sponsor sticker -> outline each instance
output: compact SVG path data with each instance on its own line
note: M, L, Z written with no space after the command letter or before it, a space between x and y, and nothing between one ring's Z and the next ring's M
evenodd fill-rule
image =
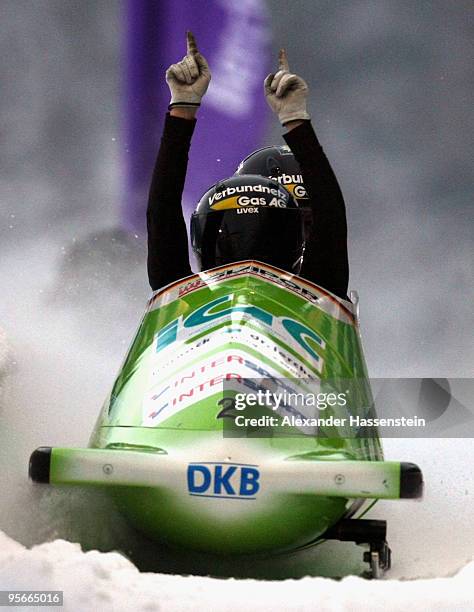
M189 495L195 496L234 499L255 500L260 488L260 472L257 465L234 463L224 463L204 462L202 463L189 463L187 470L187 487Z
M250 206L254 207L259 206L277 207L282 208L286 207L288 203L289 197L288 191L284 188L276 188L258 184L256 185L241 185L234 187L228 187L224 190L213 193L208 199L209 205L212 210L224 210L233 209Z

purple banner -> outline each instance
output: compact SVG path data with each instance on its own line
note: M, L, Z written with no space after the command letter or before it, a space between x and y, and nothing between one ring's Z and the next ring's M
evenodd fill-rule
M223 0L128 0L126 18L127 39L126 43L125 114L125 164L126 186L123 204L122 225L129 231L144 233L148 189L159 144L163 120L170 98L169 90L165 80L165 72L170 64L181 60L186 52L186 31L191 30L195 34L199 49L208 61L212 75L211 83L198 114L198 122L192 143L183 203L186 220L204 191L216 181L232 175L239 161L261 144L267 112L262 83L270 67L270 33L264 0L241 0L234 2Z

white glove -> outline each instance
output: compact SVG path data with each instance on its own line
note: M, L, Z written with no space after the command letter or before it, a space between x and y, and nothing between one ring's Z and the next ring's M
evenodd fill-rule
M206 60L198 51L196 42L194 36L191 32L187 32L187 55L178 63L171 65L166 72L166 80L170 89L171 95L171 100L169 108L174 107L199 106L202 98L206 92L211 78L211 74Z
M279 53L279 68L277 74L269 74L264 81L264 90L267 101L272 110L277 114L282 125L295 120L309 120L310 116L306 109L306 102L308 90L308 85L302 78L294 74L290 73L286 51L282 48Z

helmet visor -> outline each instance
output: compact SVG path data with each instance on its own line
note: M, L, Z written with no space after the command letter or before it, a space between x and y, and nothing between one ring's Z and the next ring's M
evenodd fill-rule
M249 259L261 261L293 273L300 272L304 247L304 235L302 210L294 208L247 207L247 208L216 211L205 214L194 214L192 220L192 246L200 262L202 270Z

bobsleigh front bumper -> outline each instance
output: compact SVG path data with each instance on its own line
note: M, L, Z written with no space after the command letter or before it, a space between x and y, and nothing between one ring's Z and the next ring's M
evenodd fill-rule
M389 461L307 460L285 459L260 461L258 467L260 494L302 494L332 497L385 499L411 499L423 497L423 479L421 469L413 463ZM189 484L189 472L199 461L186 461L182 458L162 453L88 448L80 449L40 447L31 454L29 466L29 476L35 482L56 485L85 485L163 488L183 492L187 491ZM224 461L213 465L239 466L241 464Z

